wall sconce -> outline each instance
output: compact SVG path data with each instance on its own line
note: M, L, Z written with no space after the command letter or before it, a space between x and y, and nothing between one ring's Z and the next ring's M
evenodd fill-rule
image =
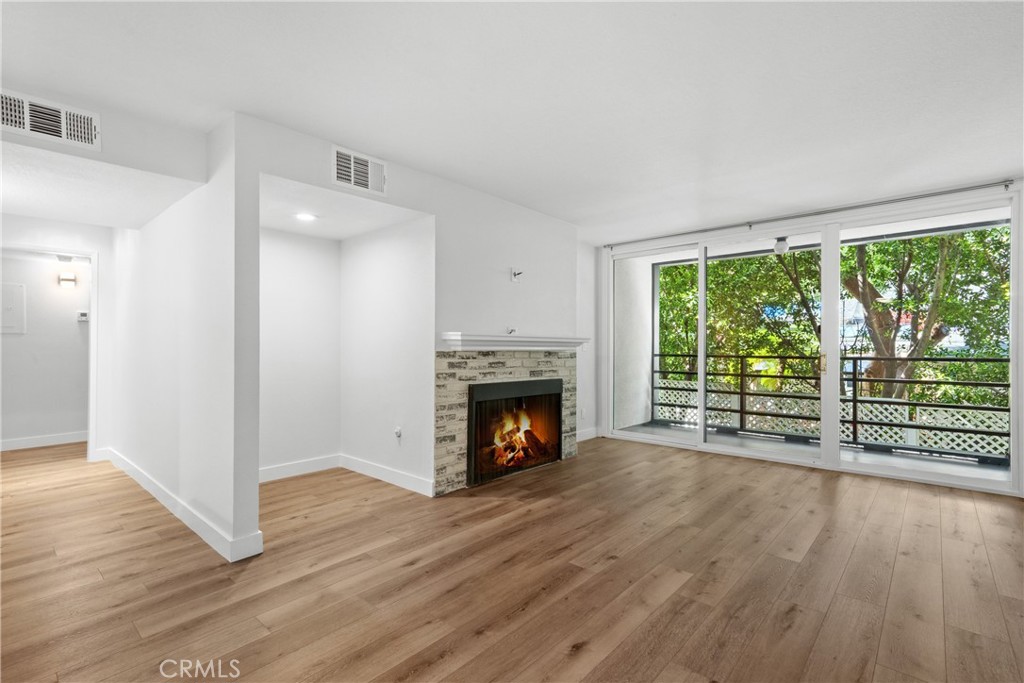
M77 286L77 276L73 273L64 272L58 275L58 284L62 287L73 287Z

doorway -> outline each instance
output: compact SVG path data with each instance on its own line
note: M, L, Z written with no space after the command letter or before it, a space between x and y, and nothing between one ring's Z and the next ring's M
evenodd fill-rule
M2 251L2 414L2 450L8 451L90 441L91 436L92 378L94 336L94 256L80 252L4 247Z
M709 443L810 458L820 456L821 428L821 337L822 333L821 266L821 234L813 232L711 246L706 250L705 283L706 353L703 363L705 371L704 439Z

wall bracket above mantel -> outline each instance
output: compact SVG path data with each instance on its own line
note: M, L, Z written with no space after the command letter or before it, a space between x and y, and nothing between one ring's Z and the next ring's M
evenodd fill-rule
M501 350L566 350L575 349L591 340L589 338L557 337L535 337L508 335L484 335L468 334L460 332L444 332L441 336L443 345L452 350L496 351Z

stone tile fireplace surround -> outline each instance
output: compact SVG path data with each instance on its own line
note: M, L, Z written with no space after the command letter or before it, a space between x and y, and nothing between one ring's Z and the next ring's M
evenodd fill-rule
M435 400L434 495L438 496L467 487L468 416L469 384L557 377L563 379L562 409L562 458L574 457L577 453L576 436L576 351L529 350L456 351L436 351L435 362Z

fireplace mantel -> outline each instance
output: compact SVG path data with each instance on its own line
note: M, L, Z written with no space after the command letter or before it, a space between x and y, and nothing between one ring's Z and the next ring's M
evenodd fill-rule
M441 336L444 344L449 350L482 351L517 350L564 350L575 349L591 340L589 338L557 337L534 337L511 335L490 335L470 334L459 332L444 332Z

